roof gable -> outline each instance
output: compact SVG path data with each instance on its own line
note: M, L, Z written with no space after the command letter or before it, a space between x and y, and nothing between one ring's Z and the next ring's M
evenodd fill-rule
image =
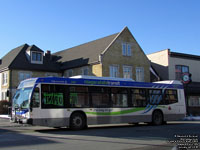
M30 51L39 52L43 52L41 53L45 52L36 46L34 45L33 45L29 47L28 47L26 51Z
M75 67L79 67L91 64L100 62L100 56L105 54L107 51L114 43L118 38L126 32L126 33L130 34L130 35L135 42L146 58L148 60L144 52L133 36L128 27L125 27L121 32L107 36L103 38L98 39L90 42L61 51L54 54L55 55L60 58L57 61L61 63L62 63L62 65L61 69L65 70L66 69L74 68Z

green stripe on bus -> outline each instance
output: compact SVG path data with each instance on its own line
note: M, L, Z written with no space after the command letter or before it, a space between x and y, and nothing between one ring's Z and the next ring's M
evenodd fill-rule
M114 112L86 112L86 114L97 115L118 115L131 113L143 110L146 108L143 107L141 108L136 108L125 110Z

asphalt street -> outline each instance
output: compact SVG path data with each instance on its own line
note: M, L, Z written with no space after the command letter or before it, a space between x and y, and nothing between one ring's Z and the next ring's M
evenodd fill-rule
M67 128L58 129L45 127L35 126L16 124L10 123L8 119L0 119L0 150L66 150L121 150L156 150L154 149L163 150L176 150L178 146L180 148L184 148L200 149L198 146L200 139L200 121L188 121L170 122L166 125L158 126L152 126L145 124L134 125L122 124L118 125L94 126L89 126L89 128L85 130L77 131L73 131ZM188 144L183 145L183 142Z

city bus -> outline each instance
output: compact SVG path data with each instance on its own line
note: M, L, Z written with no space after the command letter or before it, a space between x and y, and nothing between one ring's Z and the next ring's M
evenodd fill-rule
M12 102L12 120L28 124L53 127L68 127L72 129L83 129L90 125L108 124L131 123L135 124L141 122L150 123L156 125L160 125L165 123L168 121L178 120L184 118L186 113L185 99L183 85L178 81L161 81L157 83L139 82L128 79L99 77L83 76L70 77L72 78L55 77L33 78L27 79L21 82L18 87Z

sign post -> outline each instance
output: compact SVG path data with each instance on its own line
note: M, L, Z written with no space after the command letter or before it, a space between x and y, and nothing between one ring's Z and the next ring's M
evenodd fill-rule
M191 76L193 75L190 73L183 73L182 76L182 82L185 88L185 94L186 106L186 110L187 116L189 114L188 109L189 103L188 102L189 98L188 93L188 84L192 82Z

